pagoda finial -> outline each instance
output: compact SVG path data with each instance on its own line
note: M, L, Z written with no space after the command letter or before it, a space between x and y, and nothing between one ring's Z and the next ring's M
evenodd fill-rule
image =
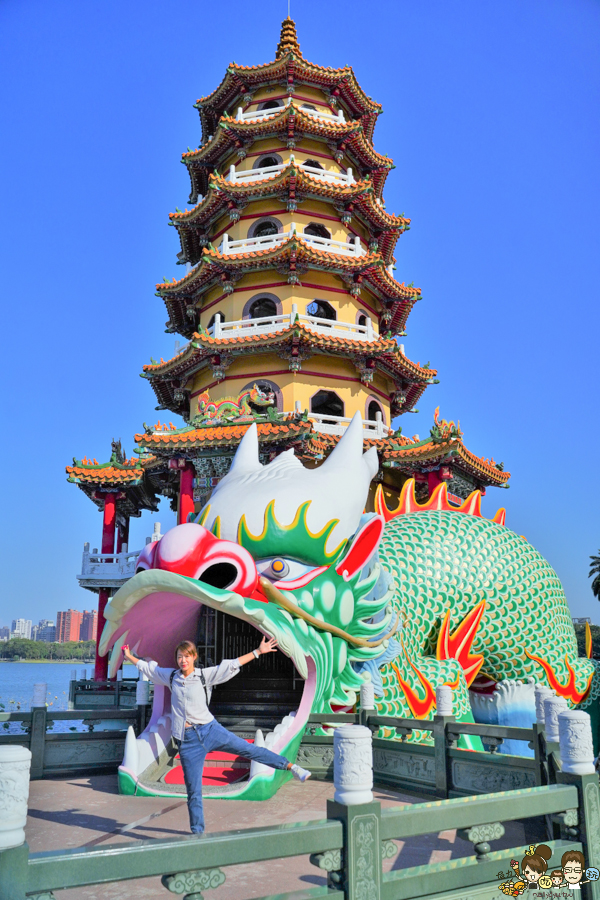
M296 55L301 56L300 46L298 42L295 22L288 16L282 23L280 38L276 53L276 59L279 59L288 53L293 53Z

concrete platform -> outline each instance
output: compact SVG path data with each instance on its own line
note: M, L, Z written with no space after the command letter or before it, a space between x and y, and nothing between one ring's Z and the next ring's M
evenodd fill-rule
M31 852L129 843L142 839L172 838L190 833L185 799L137 798L118 795L116 775L97 775L89 777L35 781L31 783L26 835ZM221 831L326 818L326 800L333 797L333 784L311 780L304 784L289 782L272 800L261 802L205 799L206 832ZM207 900L250 900L288 891L298 891L327 883L324 875L304 857L228 867L225 871L226 881L221 887L203 892ZM473 853L472 845L457 838L455 830L398 842L399 852L396 858L385 862L384 868L402 868L461 857ZM57 900L166 900L171 896L156 877L56 892ZM383 807L410 804L427 800L379 787L373 792ZM493 850L526 844L523 827L517 824L510 827L502 841L494 842Z

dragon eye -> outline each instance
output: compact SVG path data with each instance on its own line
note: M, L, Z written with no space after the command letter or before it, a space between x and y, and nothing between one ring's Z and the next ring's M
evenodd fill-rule
M279 579L285 577L289 572L289 566L282 558L277 558L271 561L270 568L272 576Z
M291 559L286 559L279 557L273 557L261 560L257 560L256 565L259 575L263 576L272 581L286 580L293 580L299 578L314 567L303 564Z

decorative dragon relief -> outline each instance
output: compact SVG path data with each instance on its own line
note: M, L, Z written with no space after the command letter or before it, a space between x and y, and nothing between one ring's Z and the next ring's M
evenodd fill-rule
M358 413L331 454L319 468L307 469L290 449L266 465L260 464L256 424L247 429L228 473L219 483L195 521L175 527L141 553L137 573L109 600L99 652L111 652L110 673L114 675L122 660L121 646L127 642L137 656L154 658L163 666L173 665L173 649L180 640L196 635L202 605L250 623L258 632L277 639L280 650L292 660L305 685L299 707L264 740L275 751L295 760L309 715L354 709L361 683L373 681L379 714L430 720L435 713L435 686L444 683L452 688L454 713L459 721L474 721L470 694L493 696L498 682L533 679L549 685L573 707L598 691L599 675L593 660L578 657L571 617L558 577L537 551L505 526L504 509L491 522L481 516L481 495L474 491L459 509L448 503L446 485L438 486L426 504L416 503L413 480L406 482L397 509L389 510L378 487L374 513L364 513L370 485L379 468L376 448L363 452L362 422ZM156 688L151 726L137 741L131 731L120 771L121 789L133 793L144 771L154 766L170 741L169 692ZM284 773L260 771L226 797L261 799L272 795L285 778ZM481 748L477 738L463 736L461 746ZM407 740L428 740L427 734L415 728Z
M255 383L250 389L245 390L236 398L225 398L219 401L211 401L208 391L204 391L198 398L198 413L192 422L195 427L205 425L240 424L253 422L256 417L261 415L252 408L251 404L263 408L273 407L276 401L275 394L271 391L264 391Z

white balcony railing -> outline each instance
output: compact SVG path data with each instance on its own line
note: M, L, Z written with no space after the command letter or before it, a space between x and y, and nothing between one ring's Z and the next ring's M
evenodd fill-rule
M346 429L351 422L352 418L308 412L308 418L313 421L315 431L325 434L338 435L343 435ZM365 438L370 438L374 439L386 437L390 432L390 428L383 423L382 412L376 413L376 420L363 420L363 434ZM284 415L290 415L302 413L300 401L297 401L294 413L284 413Z
M248 184L261 180L275 177L288 166L288 162L271 166L266 166L248 170L236 171L235 165L231 165L226 179L232 183ZM355 183L352 167L347 168L346 173L330 171L300 163L303 169L313 177L328 183L338 183L346 185L351 185ZM292 155L289 161L293 161Z
M127 545L123 545L123 550L119 553L100 553L94 548L90 553L90 544L85 542L83 551L81 573L76 576L81 587L94 591L104 588L118 588L135 574L137 560L142 550L129 551ZM153 536L146 538L146 544L159 540L162 536L160 532L160 524L155 522Z
M297 319L316 333L331 337L347 338L354 340L372 342L378 340L379 336L373 327L372 321L368 318L365 325L343 322L307 315L299 314L297 304L292 304L292 312L288 314L255 318L228 322L222 322L220 314L216 314L214 323L207 331L214 339L236 338L264 334L270 334L292 326Z
M360 239L357 235L351 243L300 232L293 222L289 231L257 237L234 240L230 240L228 234L224 234L218 251L224 255L242 253L255 250L270 249L290 239L294 233L308 244L322 250L344 256L360 257L366 254L360 243Z
M259 110L249 110L244 112L241 106L237 108L236 121L243 122L253 120L259 120L271 117L280 114L282 109L290 105L292 101L289 97L285 104L282 106ZM332 122L345 123L344 111L340 109L337 114L328 113L324 112L319 109L312 109L303 104L301 106L302 112L313 117Z
M315 429L317 432L334 435L342 435L352 420L351 418L320 414L309 412L309 419L313 420ZM378 412L376 421L363 419L363 434L365 438L382 438L388 435L390 430L388 426L383 423L382 414Z

